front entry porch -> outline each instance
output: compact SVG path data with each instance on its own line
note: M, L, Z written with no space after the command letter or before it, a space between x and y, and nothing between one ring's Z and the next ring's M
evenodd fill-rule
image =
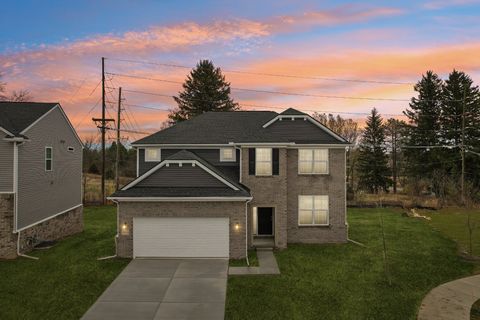
M253 207L253 239L252 243L253 247L258 248L275 248L275 216L273 207Z

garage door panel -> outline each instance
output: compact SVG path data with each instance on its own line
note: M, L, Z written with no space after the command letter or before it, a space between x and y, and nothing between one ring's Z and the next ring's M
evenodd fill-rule
M134 218L133 225L133 248L135 257L209 257L216 258L229 256L229 218L223 218L145 218Z

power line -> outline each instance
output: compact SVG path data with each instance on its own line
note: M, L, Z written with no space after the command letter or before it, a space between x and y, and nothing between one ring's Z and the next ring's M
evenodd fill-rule
M353 112L339 111L327 110L309 109L301 108L294 106L292 107L307 112L312 112L336 114L359 115L370 115L372 112ZM288 106L283 106L261 105L255 104L245 103L241 102L237 102L242 106L245 106L255 108L264 108L281 110L285 110ZM140 94L158 96L163 97L174 98L174 96L172 95L157 93L137 90L121 89L125 92L136 93ZM408 117L404 114L381 113L384 116L390 116L394 117L397 116L404 117ZM214 102L213 100L207 99L201 99L197 98L192 100L207 102ZM437 115L432 115L422 114L421 116L435 116ZM110 87L108 88L116 90L116 87ZM308 108L313 108L312 106Z
M379 84L411 85L416 84L413 82L386 81L380 80L374 80L352 79L346 79L329 77L319 76L304 76L288 74L267 73L257 72L253 72L237 70L226 69L222 69L222 72L229 73L245 74L252 75L263 76L278 77L300 79L316 80L320 80L342 82L368 83ZM109 58L110 60L134 63L154 65L177 68L188 69L190 70L194 68L188 66L175 64L161 63L148 61L136 60L125 59Z
M302 93L288 92L268 90L254 89L233 87L229 87L233 90L248 92L262 93L284 95L310 97L322 98L337 99L378 101L408 102L409 102L409 99L383 98L364 97L344 96L331 95ZM154 81L177 84L183 84L183 82L171 80L155 78L141 76L131 75L119 73L114 73L108 72L107 74L120 77L124 77Z
M410 99L386 98L360 97L318 94L299 93L293 92L288 92L268 90L255 89L232 87L230 87L232 90L250 92L262 93L283 95L298 96L308 97L325 98L334 99L357 100L380 101L405 102L410 102ZM183 82L171 80L155 78L133 75L126 74L120 73L112 73L110 72L106 74L120 77L124 77L154 81L177 84L183 84ZM464 100L456 100L454 99L450 100L446 100L438 99L436 100L423 100L425 101L429 101L460 102Z

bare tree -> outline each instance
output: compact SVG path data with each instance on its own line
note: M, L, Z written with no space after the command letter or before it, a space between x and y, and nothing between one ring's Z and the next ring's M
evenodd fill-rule
M0 101L11 101L18 102L31 101L32 97L29 91L27 90L23 90L15 91L15 90L9 95L5 92L7 92L6 88L7 84L4 82L0 81ZM2 75L0 72L0 77L1 79Z
M31 101L32 99L32 97L29 91L27 90L22 90L16 91L14 90L8 99L8 100L16 102L22 102Z
M357 122L352 119L347 119L343 118L339 115L336 116L329 114L315 112L312 117L343 137L352 144L351 145L347 152L347 177L349 198L353 198L354 186L354 176L358 153L356 149L358 145L362 131L359 127Z

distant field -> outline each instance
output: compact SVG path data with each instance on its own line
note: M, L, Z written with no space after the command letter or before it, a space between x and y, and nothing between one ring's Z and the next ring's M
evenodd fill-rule
M87 174L84 177L84 202L88 204L93 204L101 202L101 175ZM105 180L106 195L108 196L115 192L115 180ZM127 177L120 177L120 188L134 179L135 178Z

